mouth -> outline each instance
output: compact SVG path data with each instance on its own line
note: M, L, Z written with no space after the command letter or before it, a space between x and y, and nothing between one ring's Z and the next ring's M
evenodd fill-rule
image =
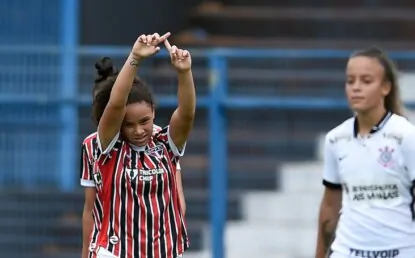
M147 144L147 137L136 137L138 138L133 138L133 141L135 145L141 146Z
M366 98L359 96L353 96L352 98L351 96L351 101L354 102L356 102L364 100Z

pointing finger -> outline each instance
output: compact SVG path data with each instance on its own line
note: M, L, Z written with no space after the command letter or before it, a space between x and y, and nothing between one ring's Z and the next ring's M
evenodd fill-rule
M167 39L171 34L172 33L168 32L166 33L160 37L159 36L159 41L160 43L167 40Z
M172 53L172 47L167 39L167 37L164 41L164 44L167 50L171 53ZM164 36L163 34L163 36L162 39Z

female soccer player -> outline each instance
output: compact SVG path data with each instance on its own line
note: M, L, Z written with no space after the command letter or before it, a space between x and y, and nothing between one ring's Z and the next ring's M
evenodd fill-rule
M128 58L115 81L107 80L112 86L111 90L100 92L96 98L96 109L98 114L102 114L98 127L97 143L101 154L95 163L94 172L100 179L96 185L103 205L103 220L97 239L97 254L99 258L110 257L134 257L177 258L188 248L188 239L175 181L175 167L179 157L183 155L186 141L193 125L196 98L191 68L191 60L189 52L170 45L167 40L169 33L159 37L157 33L152 35L142 35L136 41ZM142 83L134 78L138 68L144 59L157 53L161 49L157 46L163 41L170 53L171 62L178 75L178 106L171 118L169 125L153 136L154 101L148 90L138 90L132 85Z
M325 258L331 244L330 258L362 257L373 258L377 257L398 258L415 257L415 223L413 193L415 182L415 127L402 116L396 70L384 52L375 47L354 53L347 62L345 91L351 108L357 116L347 120L326 134L323 182L325 189L320 211L316 258ZM334 243L331 242L335 230Z
M82 147L81 166L81 185L85 187L85 201L83 215L83 239L82 258L95 257L94 249L95 249L96 240L102 219L102 204L95 188L95 180L100 178L94 179L93 170L93 164L99 155L99 151L97 145L97 133L95 132L84 139ZM110 87L108 90L111 90L112 85L104 82L109 79L114 80L118 74L118 70L113 66L112 62L108 57L104 57L95 64L98 76L95 81L93 92L93 101L95 104L95 98L100 91L105 90L105 87ZM183 214L186 212L186 208L183 189L182 186L181 167L179 162L177 162L176 173L176 180L180 203ZM158 133L162 128L154 124L153 130L153 134ZM100 117L95 116L94 120L98 125ZM137 87L137 90L146 90L146 88Z

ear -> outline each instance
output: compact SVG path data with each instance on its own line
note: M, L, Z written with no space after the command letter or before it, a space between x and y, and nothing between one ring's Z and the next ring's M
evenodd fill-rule
M153 121L155 118L155 109L153 107Z
M382 83L381 86L381 92L384 97L385 97L389 94L392 89L392 85L391 82L387 81L386 81Z

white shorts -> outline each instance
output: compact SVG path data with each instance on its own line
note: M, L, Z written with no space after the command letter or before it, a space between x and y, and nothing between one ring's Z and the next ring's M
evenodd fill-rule
M98 250L97 254L97 258L119 258L115 256L110 252L104 248L100 247ZM176 258L180 258L183 256L181 255L178 257Z
M97 258L119 258L117 257L110 252L104 248L100 247L98 250L97 254Z
M342 252L337 251L333 251L329 258L370 258L408 258L415 257L415 247L411 247L413 248L407 248L387 250L361 250L350 248L347 252L346 250Z

